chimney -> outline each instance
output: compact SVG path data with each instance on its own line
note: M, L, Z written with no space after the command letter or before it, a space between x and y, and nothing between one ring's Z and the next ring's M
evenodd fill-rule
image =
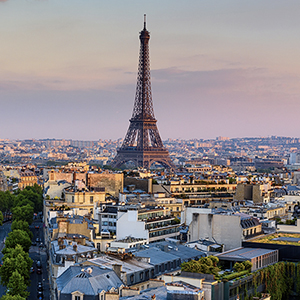
M73 249L76 253L77 251L77 245L75 243L73 246Z
M113 271L116 273L119 278L121 278L122 269L122 265L118 264L113 264Z
M151 296L151 300L156 300L156 295L155 294Z

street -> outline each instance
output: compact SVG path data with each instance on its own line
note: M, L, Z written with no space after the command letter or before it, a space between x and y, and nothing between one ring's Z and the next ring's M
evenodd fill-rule
M29 253L30 258L33 260L33 264L34 272L30 274L31 285L27 288L30 293L29 297L26 299L33 300L38 299L37 294L37 288L38 282L42 282L43 286L43 291L44 299L49 299L49 284L47 264L47 253L45 247L39 247L39 244L35 245L36 240L38 237L44 245L43 225L42 221L39 219L33 222L30 226L30 228L33 233L33 244L30 248ZM1 252L0 254L1 262L3 257L2 250L4 247L4 240L8 234L11 230L11 221L3 224L0 228L0 248ZM36 269L37 271L36 264L37 260L41 261L42 269L42 273L37 275ZM6 287L1 285L0 286L0 296L5 294Z

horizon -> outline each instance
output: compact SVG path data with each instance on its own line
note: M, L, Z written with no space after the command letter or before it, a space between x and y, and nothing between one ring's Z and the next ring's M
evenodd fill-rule
M54 1L42 1L0 0L0 28L2 43L0 62L0 102L2 114L0 121L0 138L13 140L38 139L54 136L58 139L88 140L111 139L124 139L133 110L138 65L139 45L139 33L143 28L143 16L147 14L147 28L150 32L150 52L152 91L155 117L158 121L158 129L163 140L172 139L214 139L220 136L235 138L267 136L298 136L300 101L299 73L300 62L298 58L300 21L298 17L300 10L300 3L296 1L267 0L262 3L242 3L237 0L229 0L216 2L189 0L185 3L167 0L162 3L157 1L145 2L134 0L128 4L120 0L110 3L103 3L93 0L88 3L77 0Z
M275 139L279 138L294 139L299 139L300 141L300 137L282 136L277 136L273 135L271 136L254 136L234 137L230 137L218 136L214 138L203 139L195 138L188 139L180 138L168 138L163 140L163 142L167 142L169 140L174 141L178 140L185 141L217 141L222 142L227 140L218 140L218 138L225 138L229 140L240 139L270 139L275 138ZM0 143L1 141L10 140L15 141L34 140L38 141L53 140L61 140L70 141L70 140L74 141L78 140L79 141L86 141L91 142L104 141L108 140L113 141L123 140L125 138L110 139L112 138L103 139L99 138L98 140L88 140L80 139L60 138L40 138L36 139L34 138L14 139L6 139L0 138Z

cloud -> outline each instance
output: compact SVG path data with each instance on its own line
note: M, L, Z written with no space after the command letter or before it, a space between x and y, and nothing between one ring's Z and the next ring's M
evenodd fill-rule
M289 74L283 74L279 75L272 73L267 69L263 68L233 68L198 71L187 71L176 68L169 68L165 69L152 70L152 77L153 85L157 86L157 88L163 91L172 91L176 90L177 92L184 91L184 93L199 92L207 94L242 93L249 95L269 93L284 93L292 95L293 94L300 91L298 84L299 80L298 76L294 76Z

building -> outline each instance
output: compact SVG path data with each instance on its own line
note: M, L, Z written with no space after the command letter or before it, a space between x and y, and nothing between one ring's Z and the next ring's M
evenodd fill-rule
M21 171L20 173L20 177L18 185L19 189L22 190L26 188L28 186L34 186L34 184L38 184L38 180L36 174L32 171L27 170L25 171Z
M113 270L105 269L92 265L89 266L71 266L58 277L56 281L56 296L58 300L111 300L118 299L124 284Z
M224 245L224 249L225 251L241 247L243 240L262 234L262 227L258 219L248 215L228 210L220 210L190 207L187 207L184 212L183 217L184 217L183 222L189 227L187 235L187 242L194 242L200 240L200 239L205 240L213 241L218 244Z
M146 239L149 243L162 240L166 238L179 238L181 225L182 224L178 223L174 216L166 214L166 211L162 208L142 208L138 209L137 207L119 207L118 212L116 226L116 233L117 239L123 239L130 235L133 237Z
M51 242L51 247L50 252L51 262L50 266L53 279L59 276L68 268L76 263L82 262L89 258L93 258L98 250L94 246L94 245L88 238L88 237L76 234L66 234L65 236Z
M217 255L219 261L225 265L231 270L236 262L250 261L252 264L251 272L261 269L278 262L278 257L279 253L278 250L265 249L259 248L245 248L241 247L241 248L231 250Z

